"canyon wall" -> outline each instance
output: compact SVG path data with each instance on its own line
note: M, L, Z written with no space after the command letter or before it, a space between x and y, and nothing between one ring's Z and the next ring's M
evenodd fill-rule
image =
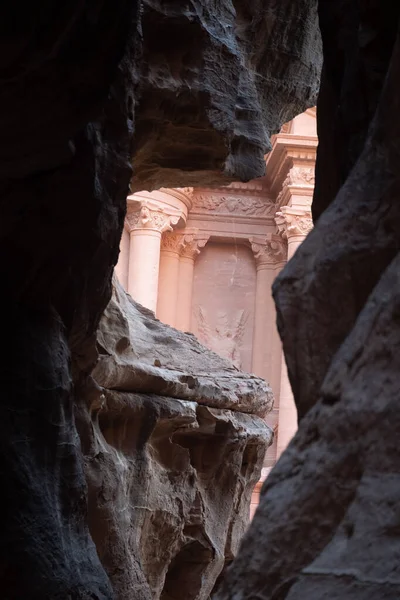
M320 0L319 7L325 59L318 111L320 143L318 153L314 208L315 227L276 281L274 288L279 327L299 417L299 431L262 488L260 506L233 565L216 597L220 600L281 600L316 599L371 600L399 598L400 580L398 568L400 475L397 451L400 428L398 413L399 325L400 162L398 113L400 106L399 76L400 72L399 6L386 2L359 3L348 1L333 3Z
M264 174L265 166L264 154L270 149L270 135L279 131L280 126L316 102L321 64L321 52L316 0L250 0L221 1L212 3L202 0L179 3L175 1L143 0L142 27L143 40L134 144L134 167L133 190L152 189L163 187L201 186L208 187L238 180L249 180Z
M4 490L1 516L0 579L4 598L111 599L115 594L98 556L99 552L115 586L126 575L114 571L113 550L101 547L102 501L89 472L89 517L82 450L91 459L89 415L100 392L91 372L97 362L96 333L101 316L111 297L111 277L117 257L133 163L132 188L166 185L209 185L262 175L269 134L316 99L320 61L315 1L278 2L191 3L90 0L84 3L75 0L62 7L47 0L24 8L10 1L4 9L0 68L2 83L0 98L1 164L0 200L1 212L0 246L3 258L0 269L6 318L1 373L1 438L0 469ZM121 421L134 422L130 398L112 392L105 394L107 408L98 426L110 447L113 427L117 438ZM238 429L235 415L230 419L209 412L219 407L190 408L185 404L189 422L205 418L215 427ZM148 413L175 414L178 408L159 391ZM132 574L145 598L148 586L133 563ZM132 486L144 484L149 474L145 469L132 479ZM113 419L124 397L127 411L118 423ZM92 537L101 545L97 554ZM162 584L153 581L154 590Z

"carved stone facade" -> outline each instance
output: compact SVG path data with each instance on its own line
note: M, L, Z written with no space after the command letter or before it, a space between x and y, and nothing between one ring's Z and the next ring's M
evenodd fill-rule
M198 336L201 342L224 358L228 359L240 370L242 366L241 348L244 332L248 316L244 309L238 310L234 316L230 317L226 311L222 310L218 311L216 315L216 323L215 327L212 326L205 308L199 305L197 308L197 318Z
M252 252L253 251L257 267L264 265L275 265L286 261L287 257L287 249L285 244L281 237L275 235L263 240L255 238L250 239Z
M162 210L153 210L144 203L137 212L132 212L128 213L126 218L130 231L144 229L153 229L162 233L166 231L173 231L173 225L176 225L179 220L179 216L165 214Z
M254 373L270 382L276 402L266 421L275 432L275 438L266 455L263 474L264 479L297 428L297 416L276 325L275 307L272 299L271 286L278 273L313 227L310 209L314 185L314 169L317 145L315 109L310 109L284 126L279 134L272 139L272 150L266 158L267 169L264 177L248 183L235 183L219 189L178 188L173 190L162 188L155 192L140 192L129 197L125 231L121 243L121 252L116 274L134 298L152 310L160 320L178 329L194 333L203 344L242 370ZM258 487L254 494L254 506L257 501Z
M275 216L275 221L279 231L283 237L288 239L293 236L306 236L312 230L313 226L312 218L310 210L298 209L290 207L284 206L281 211L277 212Z
M214 191L201 190L193 195L193 202L192 213L205 214L212 213L226 215L234 214L254 217L255 216L269 216L274 214L276 210L276 206L273 201L256 195L249 194L250 189L245 195L234 193L227 194L223 192L218 193Z

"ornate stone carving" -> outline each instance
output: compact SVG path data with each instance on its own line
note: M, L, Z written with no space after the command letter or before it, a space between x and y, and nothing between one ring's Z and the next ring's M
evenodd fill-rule
M315 171L314 167L310 167L295 165L290 169L285 178L282 184L281 189L277 197L277 205L279 206L283 204L284 196L289 186L297 186L306 187L312 189L315 183Z
M131 231L137 229L154 229L162 233L166 231L171 231L175 225L179 222L180 215L174 215L168 214L161 209L157 210L149 207L146 203L141 203L139 210L134 211L128 210L126 220Z
M186 258L190 258L194 260L200 252L202 248L204 248L208 241L209 236L204 237L200 238L196 237L193 235L186 235L185 238L185 243L182 249L181 256Z
M171 233L167 232L163 234L161 242L161 250L164 251L174 252L180 254L182 250L184 243L184 236L179 233Z
M314 167L308 167L295 165L291 168L289 172L289 176L290 184L295 185L306 185L313 186L315 182L315 172Z
M311 212L306 210L296 209L285 206L282 210L276 213L275 221L279 231L284 238L289 238L292 236L307 236L309 232L313 229L313 224Z
M240 310L230 319L226 311L222 310L217 312L217 322L214 328L210 323L205 309L199 305L196 311L197 324L199 339L209 348L224 358L229 359L239 370L241 367L241 356L240 349L245 328L248 316L244 309Z
M257 266L274 264L285 261L287 257L287 248L285 243L280 239L270 237L264 240L260 240L253 238L250 239L252 250L256 260Z
M190 258L194 260L206 244L210 236L199 238L196 237L196 233L181 233L175 232L173 233L166 233L162 236L161 249L167 251L178 253L182 257Z
M186 195L190 198L192 197L193 192L193 188L191 187L185 187L183 188L176 188L180 191Z
M276 205L269 199L251 196L240 196L206 193L193 196L193 212L210 212L218 214L225 214L233 213L248 216L269 216L273 215L276 209Z

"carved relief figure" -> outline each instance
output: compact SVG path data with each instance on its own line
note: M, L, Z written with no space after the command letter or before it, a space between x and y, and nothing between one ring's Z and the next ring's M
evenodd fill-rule
M202 307L198 305L196 313L199 338L201 342L221 356L229 360L239 369L241 368L241 356L240 349L247 319L248 316L243 309L237 312L231 320L225 311L221 310L217 312L217 322L215 326L211 325L207 315L207 311Z

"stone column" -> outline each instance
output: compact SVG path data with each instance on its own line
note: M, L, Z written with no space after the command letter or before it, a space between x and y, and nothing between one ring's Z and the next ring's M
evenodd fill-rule
M279 410L279 420L277 446L277 458L284 451L297 430L297 412L289 379L285 359L282 355L282 363L280 393ZM292 257L299 246L313 227L311 213L309 210L300 209L288 206L284 206L276 215L276 222L279 230L283 237L287 239L288 243L288 261Z
M202 248L206 245L209 236L200 239L195 237L192 233L184 236L184 241L181 252L180 261L178 296L178 307L176 321L176 327L182 331L191 331L192 300L193 290L194 268L195 260Z
M280 382L281 378L281 358L282 352L280 340L276 325L276 312L272 294L272 284L278 271L286 261L286 244L280 236L270 236L261 240L254 238L250 239L252 249L255 256L257 272L253 342L252 371L257 375L267 380L271 386L275 399L273 410L268 415L266 421L269 426L276 430L278 423ZM272 467L276 462L276 436L273 444L268 450L264 464L265 467Z
M276 314L274 302L272 296L272 284L276 276L277 265L281 265L286 260L286 245L279 236L272 236L263 240L251 239L251 246L255 256L257 273L256 286L255 311L253 341L252 372L267 380L275 392L279 387L279 378L274 369L273 357L276 352L280 353L280 341L276 326Z
M168 214L156 205L144 200L144 201L128 204L127 222L130 230L130 248L128 282L128 291L134 300L155 312L157 303L159 266L160 258L161 236L164 231L172 230L172 226L179 221L180 216Z
M157 310L157 318L161 321L172 326L176 326L176 317L178 297L178 287L180 275L180 255L183 245L183 235L179 233L170 233L168 232L163 234L161 242L160 270L159 275Z

